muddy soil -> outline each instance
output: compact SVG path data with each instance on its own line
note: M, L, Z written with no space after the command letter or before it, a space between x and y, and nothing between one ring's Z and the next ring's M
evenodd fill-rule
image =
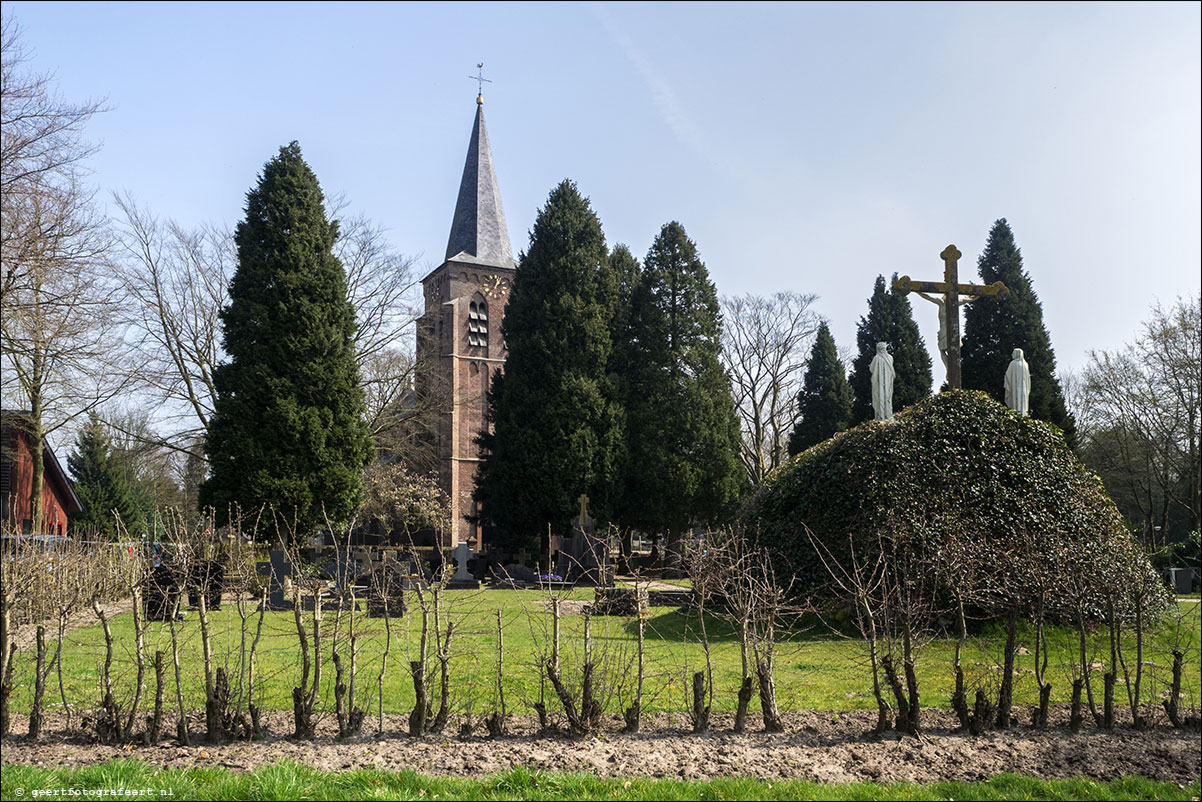
M170 737L156 747L99 745L78 734L68 735L56 730L63 722L50 718L47 735L38 743L17 736L4 741L3 763L51 766L81 766L127 756L161 767L217 766L240 771L287 759L332 772L362 768L409 769L432 775L479 776L522 766L553 772L581 772L604 777L646 776L697 779L735 775L763 778L802 778L826 782L982 780L1003 772L1051 778L1086 777L1103 780L1131 774L1185 784L1202 776L1202 735L1159 726L1140 733L1124 726L1110 733L1087 728L1075 736L1066 728L1067 711L1056 711L1054 725L1041 733L1025 727L975 737L954 732L955 719L948 711L923 711L926 732L922 738L870 734L874 711L831 713L808 711L785 714L787 732L732 734L730 714L715 714L713 733L691 735L683 715L646 716L643 734L622 736L618 717L607 719L603 733L581 738L538 733L535 719L513 718L510 736L490 739L477 716L468 732L450 734L413 739L404 735L405 716L385 716L383 735L376 735L377 719L365 722L366 735L339 742L332 715L321 720L316 741L292 741L291 713L279 710L264 714L270 733L257 743L203 744L203 716L198 712L190 721L194 746L183 747ZM23 716L13 716L13 731L22 732L27 724ZM174 731L173 716L163 729Z

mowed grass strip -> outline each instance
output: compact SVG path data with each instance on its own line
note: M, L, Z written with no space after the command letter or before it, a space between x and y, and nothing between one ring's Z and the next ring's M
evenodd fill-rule
M446 591L447 607L440 620L455 619L451 666L454 712L488 713L495 709L496 611L502 610L505 653L505 689L508 712L528 716L547 689L540 684L539 656L547 654L551 627L546 595L526 590ZM865 642L814 620L782 639L776 661L779 704L782 710L849 710L874 708ZM651 608L646 630L647 678L643 709L648 712L682 711L690 708L691 674L706 665L696 615L668 608ZM1172 649L1181 648L1185 655L1183 704L1196 708L1200 698L1200 606L1183 600L1173 614L1151 626L1145 640L1143 698L1154 702L1171 678ZM291 689L300 681L301 665L293 613L268 612L256 660L256 703L264 710L291 710ZM636 625L624 616L591 618L592 651L607 713L618 713L633 700ZM65 637L63 664L66 696L73 708L81 710L97 707L105 644L99 624L74 630ZM419 651L421 616L409 593L410 613L392 621L392 649L383 683L383 712L407 715L414 703L408 665ZM242 644L253 642L257 616L248 604L245 628L234 603L210 614L215 661L230 677L232 702L238 699ZM383 620L356 613L355 624L358 635L358 704L368 711L367 730L379 709L378 677L385 638ZM710 618L708 624L715 675L714 711L734 710L742 660L737 636L725 622ZM916 667L925 706L948 707L954 684L951 663L955 638L937 638L921 648ZM997 687L1006 633L1000 625L981 626L965 648L963 659L968 686ZM202 649L196 612L178 625L184 704L192 710L204 708ZM1067 704L1078 659L1078 633L1067 627L1048 627L1053 704ZM113 617L115 698L124 707L132 699L136 673L132 614ZM1034 677L1034 628L1023 623L1016 662L1015 704L1037 704L1038 692ZM578 683L582 658L584 616L568 613L561 624L562 663L567 681ZM157 649L164 652L168 721L175 720L175 684L168 624L149 623L145 646L148 665ZM34 656L29 649L17 653L12 710L27 714L32 700ZM323 701L332 710L333 668L328 645L323 651ZM1089 637L1091 660L1101 664L1109 658L1104 627ZM47 678L46 709L50 714L62 707L56 674ZM564 598L578 606L593 599L592 590L575 590ZM1128 666L1134 671L1134 635L1124 630ZM327 611L323 619L323 641L334 630L335 613ZM143 709L153 697L153 675L148 670ZM350 613L341 614L340 639L346 635ZM310 614L303 619L311 637Z
M370 770L328 774L290 761L269 765L244 773L215 768L159 769L128 758L79 769L3 766L0 794L6 801L62 797L78 791L77 797L96 800L140 798L214 800L387 800L566 800L589 799L642 800L1104 800L1188 800L1199 798L1199 782L1186 786L1129 776L1104 783L1087 779L1048 780L1004 774L983 782L945 782L926 785L903 783L878 784L872 783L827 784L801 780L766 781L748 778L724 778L702 781L642 778L601 779L583 774L555 774L521 768L478 779L426 777L411 771L397 772Z

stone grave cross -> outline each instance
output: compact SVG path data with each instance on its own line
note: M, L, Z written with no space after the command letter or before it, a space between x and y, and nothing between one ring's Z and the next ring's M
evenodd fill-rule
M943 295L942 314L944 330L940 333L946 344L946 360L947 382L950 389L961 389L960 338L960 314L961 296L967 296L968 301L981 297L1009 298L1009 289L1000 281L988 285L958 284L958 260L963 254L953 245L949 245L939 254L945 265L944 282L912 281L908 275L899 278L894 285L894 290L902 295L914 292L926 292Z
M587 494L582 493L579 497L580 509L577 524L579 531L591 534L594 530L596 521L588 515L588 505L589 499Z
M452 578L451 582L475 582L475 577L468 570L468 562L472 556L472 549L465 543L460 543L454 550L452 555L457 563L457 568Z

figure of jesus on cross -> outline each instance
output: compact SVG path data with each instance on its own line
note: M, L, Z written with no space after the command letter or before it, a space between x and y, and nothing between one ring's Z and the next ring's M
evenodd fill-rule
M960 340L960 305L984 297L994 297L1002 301L1009 296L1009 289L1000 281L987 285L958 284L958 261L962 254L954 245L950 245L939 255L945 264L944 282L912 281L909 276L903 276L894 283L894 290L904 296L912 291L940 306L940 318L939 347L946 367L947 383L950 389L961 389ZM941 299L930 298L926 293L942 295Z

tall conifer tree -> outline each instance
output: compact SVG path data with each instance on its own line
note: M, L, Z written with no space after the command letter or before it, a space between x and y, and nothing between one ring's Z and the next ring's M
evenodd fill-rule
M965 311L965 331L962 348L962 384L965 389L983 390L1000 402L1004 402L1004 378L1014 348L1022 348L1030 369L1031 381L1029 412L1032 417L1053 423L1063 430L1070 444L1075 446L1075 421L1068 411L1056 373L1055 358L1039 301L1008 222L1003 218L994 222L984 251L978 259L979 274L984 283L1004 282L1010 291L1008 299L983 298L968 305Z
M844 365L839 358L835 342L824 320L820 325L808 362L802 388L798 397L799 420L789 438L788 451L791 457L849 427L852 422L853 393L847 380Z
M81 529L113 538L118 534L116 519L118 515L126 531L136 536L142 532L145 526L144 516L135 501L132 487L112 451L111 441L99 420L94 415L88 424L79 430L73 452L68 457L68 466L73 478L73 486L82 504L82 511L70 518L73 529Z
M627 366L628 465L626 498L631 516L647 531L679 534L695 522L722 520L738 496L745 474L739 460L740 430L732 399L729 377L720 361L721 324L717 294L694 244L678 222L665 224L645 258L643 277L634 295L631 316L631 358Z
M610 363L608 370L616 397L623 406L630 393L630 380L629 369L635 358L631 317L633 298L642 280L642 268L638 260L624 244L617 244L610 252L609 263L617 288L615 304L610 329L612 344ZM630 515L631 505L625 494L627 485L625 479L628 463L629 453L626 447L617 469L619 480L612 518L622 531L625 553L629 556L632 528L638 524Z
M508 351L504 372L491 383L488 409L494 432L480 438L486 452L478 474L476 497L483 503L484 515L496 525L498 542L511 549L535 547L549 526L566 535L581 492L590 496L590 514L603 522L612 516L624 444L624 419L611 371L611 331L618 285L611 270L600 221L573 182L565 180L551 192L532 228L528 249L520 258L501 328Z
M364 403L353 347L355 312L348 299L344 268L331 251L338 234L337 222L327 220L319 183L293 141L265 165L257 187L247 194L246 218L235 230L239 264L230 286L230 302L221 312L225 350L231 360L215 370L216 402L206 441L212 474L200 487L200 505L213 508L221 523L234 503L247 512L269 504L290 522L295 514L298 534L308 533L328 519L335 524L347 520L361 503L361 474L371 454L371 441L363 417Z
M854 361L850 381L854 395L853 418L856 423L874 418L871 397L870 363L876 352L876 343L883 342L889 343L896 375L894 387L893 408L896 412L930 395L932 386L931 360L913 316L909 300L889 290L883 276L878 276L869 303L869 313L860 319L857 331L858 354Z

